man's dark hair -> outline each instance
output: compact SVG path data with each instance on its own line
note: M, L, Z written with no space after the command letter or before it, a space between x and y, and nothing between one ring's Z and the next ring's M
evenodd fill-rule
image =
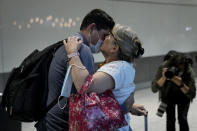
M88 27L88 25L92 24L90 23L95 23L96 25L97 30L105 29L109 29L112 30L113 26L114 28L115 23L112 17L110 16L104 11L100 9L94 9L88 13L84 18L81 25L80 30L82 30Z

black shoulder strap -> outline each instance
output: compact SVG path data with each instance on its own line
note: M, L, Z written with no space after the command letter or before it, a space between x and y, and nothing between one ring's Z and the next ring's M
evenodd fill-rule
M58 98L60 100L64 97L61 97L59 98L60 95L58 95L47 107L42 110L40 116L41 114L41 118L43 118L50 109L54 106L55 106L58 101ZM57 49L58 48L59 48L62 43L62 41L61 41L57 43L60 43L55 50L54 53ZM66 61L68 65L69 60L67 56L66 55ZM67 67L68 67L68 66L67 65Z
M42 111L41 115L42 117L40 118L43 118L48 111L54 106L55 106L58 101L58 100L59 96L57 96L46 108ZM59 101L60 100L64 97L60 97L60 98Z

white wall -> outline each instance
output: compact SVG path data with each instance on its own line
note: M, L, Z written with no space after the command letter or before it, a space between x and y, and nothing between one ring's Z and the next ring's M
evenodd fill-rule
M2 26L1 28L2 22L2 16L1 18L2 14L2 1L0 0L0 72L4 71L3 70L3 58L2 60L3 56L3 43L2 38L3 40L2 35Z
M99 8L103 9L111 15L117 23L130 26L138 33L144 43L145 51L144 56L152 56L164 54L171 49L187 52L192 51L196 51L197 47L196 43L197 39L197 11L196 0L159 0L159 2L155 0L150 3L145 0L143 2L139 2L140 0L133 2L126 2L131 0L123 1L109 0L37 0L0 0L0 52L0 72L8 72L15 66L19 65L22 60L31 52L36 48L42 49L48 45L53 43L75 33L75 32L79 31L80 23L84 16L93 8ZM59 27L60 21L54 29L51 25L54 20L46 22L46 17L51 15L55 18L64 18L66 22L70 17L76 22L76 26L69 28L63 28ZM33 17L34 21L36 17L42 18L45 22L43 24L35 23L30 24L29 20ZM102 55L95 55L96 62L104 60L103 59ZM187 3L191 5L178 5L181 3ZM32 25L29 29L25 26L28 24ZM80 17L80 21L76 21L76 17ZM19 23L22 27L22 29L18 29ZM14 21L16 21L16 25L12 25ZM186 27L191 31L185 31ZM177 3L179 4L171 4L168 2ZM165 4L166 1L170 4Z
M137 31L141 37L144 43L145 51L145 56L150 56L162 54L165 54L168 50L173 49L181 51L192 51L197 50L196 40L197 32L196 26L197 20L197 7L187 6L169 5L149 4L120 2L116 2L114 5L114 9L113 12L117 21L125 25L129 25L133 27ZM193 29L190 31L186 31L185 28L191 27Z

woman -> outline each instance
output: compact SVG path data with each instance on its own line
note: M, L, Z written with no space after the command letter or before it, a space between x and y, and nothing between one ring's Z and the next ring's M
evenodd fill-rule
M113 89L113 92L116 98L120 105L124 103L124 102L130 95L134 91L135 87L134 81L135 73L134 65L133 64L134 60L144 53L144 49L141 47L141 43L139 39L135 33L131 31L129 27L122 26L117 24L113 29L111 34L106 37L100 49L102 53L105 58L105 63L93 76L93 81L90 88L89 88L88 92L92 92L101 93L109 89ZM81 67L84 67L81 62L77 52L81 42L77 40L79 38L74 37L70 37L67 42L64 41L65 48L69 56L71 57L69 62L70 66L72 63ZM89 73L86 69L82 69L76 66L73 66L71 72L73 81L78 92L84 83ZM121 130L130 130L129 125L118 129ZM125 120L129 123L130 119L128 115L129 114L125 114ZM147 114L144 111L143 114Z
M158 90L159 92L160 100L162 101L162 105L166 105L164 106L160 106L157 113L160 116L162 116L166 109L167 118L166 125L167 131L175 131L175 127L176 117L175 118L176 110L175 111L177 105L177 110L179 125L180 131L189 131L189 127L187 119L187 115L189 110L190 102L195 98L196 94L196 90L195 83L194 74L193 70L191 66L192 62L185 56L181 53L176 53L168 59L163 62L159 67L154 79L152 82L152 90L155 94Z

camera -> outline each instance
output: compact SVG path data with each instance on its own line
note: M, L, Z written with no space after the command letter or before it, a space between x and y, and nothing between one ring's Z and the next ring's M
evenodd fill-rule
M156 114L157 116L162 117L165 111L166 111L167 105L166 103L162 102L160 103L162 104L160 104Z
M170 79L174 76L179 74L179 69L177 67L173 66L169 68L168 68L166 72L165 73L165 77L168 79Z

